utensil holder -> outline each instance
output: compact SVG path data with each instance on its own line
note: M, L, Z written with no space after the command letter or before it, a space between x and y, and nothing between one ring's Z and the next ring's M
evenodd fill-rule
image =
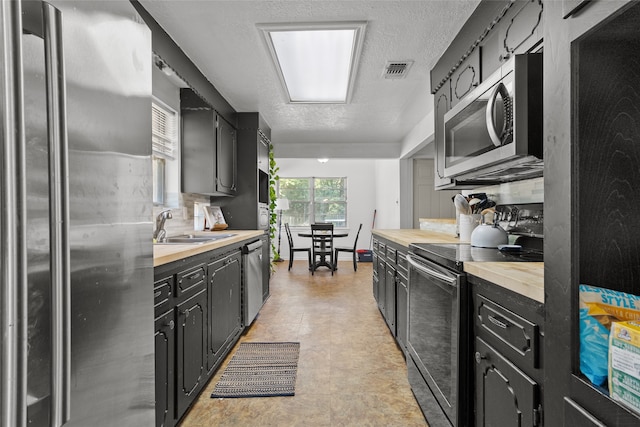
M460 242L464 242L466 243L470 242L471 234L475 228L481 224L482 217L481 214L460 214L460 222L459 226L460 238Z

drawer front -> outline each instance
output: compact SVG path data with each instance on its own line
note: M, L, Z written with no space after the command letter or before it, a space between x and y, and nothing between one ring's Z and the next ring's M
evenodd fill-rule
M204 287L206 276L206 264L201 264L199 265L178 273L177 278L177 295L182 296L186 294L194 293L199 287Z
M481 295L478 295L477 306L477 320L481 335L507 355L517 364L524 363L533 368L539 368L539 346L538 342L539 326Z
M397 254L397 267L398 271L402 273L405 277L408 277L408 262L406 257L406 253L398 251Z
M379 248L379 241L375 239L373 239L373 253L378 252Z
M376 277L377 277L378 272L377 271L377 266L379 262L379 258L377 254L374 251L372 258L372 262L374 267L373 270L373 276Z
M385 257L386 253L386 244L379 242L378 245L378 252L379 256L384 257Z
M165 310L165 308L169 307L171 300L174 294L174 279L173 275L167 277L157 281L154 284L154 304L155 312L157 313Z
M397 250L387 245L386 250L386 258L388 262L394 265L396 264Z

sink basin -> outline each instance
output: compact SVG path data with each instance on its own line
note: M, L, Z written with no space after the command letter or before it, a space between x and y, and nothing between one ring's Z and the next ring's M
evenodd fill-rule
M183 235L179 236L167 237L165 242L159 242L155 244L201 244L215 241L235 236L235 234L218 234L216 235L207 236L199 235Z

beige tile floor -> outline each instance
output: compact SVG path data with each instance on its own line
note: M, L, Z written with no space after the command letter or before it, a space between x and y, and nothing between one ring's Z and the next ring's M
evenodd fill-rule
M372 293L372 263L361 263L355 273L350 262L340 262L338 271L333 276L323 267L312 276L308 271L306 261L295 261L291 272L287 271L288 262L279 263L271 281L271 296L250 328L246 331L239 341L300 341L300 353L295 396L283 397L224 399L213 399L209 397L234 349L206 387L182 423L182 427L247 426L422 426L427 425L409 387L404 359L379 312Z

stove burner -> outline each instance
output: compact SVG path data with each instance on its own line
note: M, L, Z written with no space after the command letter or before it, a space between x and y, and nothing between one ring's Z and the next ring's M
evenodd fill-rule
M496 248L483 248L470 246L469 244L412 244L411 247L412 252L418 255L457 271L463 271L463 262L543 262L544 258L541 244L537 247L526 246L520 251L514 252L510 252L501 251Z
M499 252L505 256L505 261L513 261L514 259L518 261L543 262L544 260L544 256L543 252L534 250L528 250L524 249L518 252Z

